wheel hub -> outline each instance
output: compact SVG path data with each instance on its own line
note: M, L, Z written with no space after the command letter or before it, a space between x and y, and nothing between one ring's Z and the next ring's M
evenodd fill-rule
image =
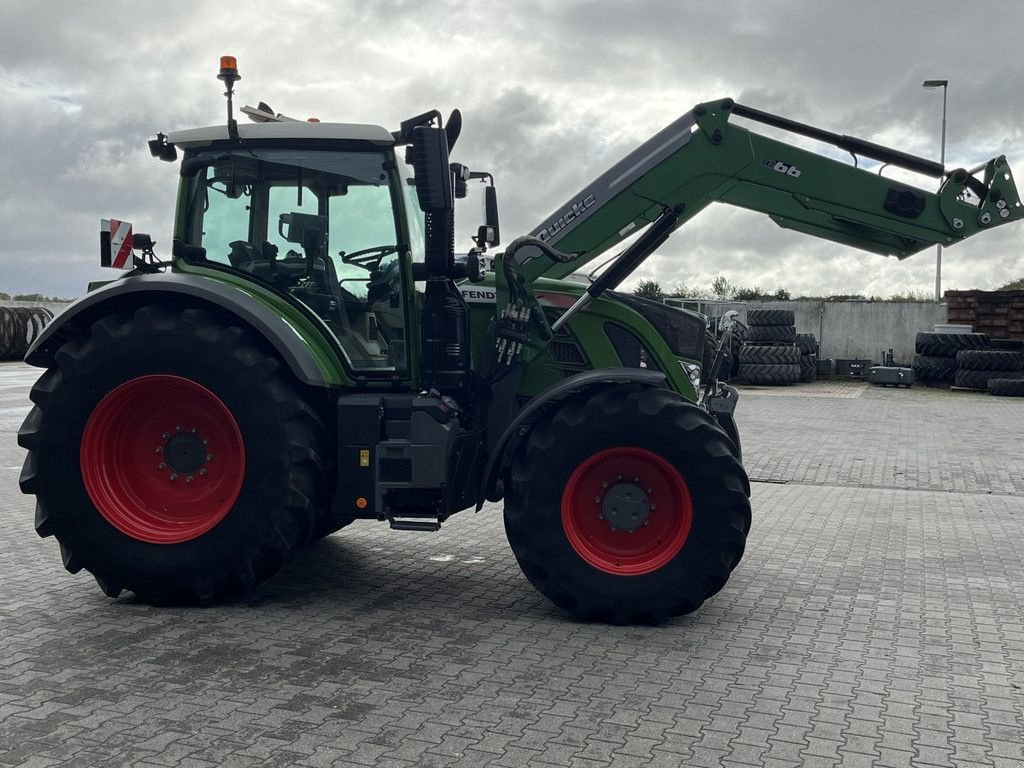
M193 474L203 468L206 462L206 447L202 438L194 431L188 432L179 432L171 436L167 441L163 449L165 460L171 469L180 474Z
M602 513L604 518L613 530L632 532L647 524L651 509L650 501L646 492L638 486L630 483L619 483L609 488L602 501Z

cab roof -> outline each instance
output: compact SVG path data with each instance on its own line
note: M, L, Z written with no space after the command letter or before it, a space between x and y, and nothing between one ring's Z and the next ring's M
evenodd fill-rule
M282 139L311 140L340 140L368 142L378 146L394 146L395 139L387 129L377 125L341 123L314 123L302 121L275 122L238 124L238 133L243 140ZM175 131L168 134L167 141L181 149L192 149L229 139L227 125L221 125Z

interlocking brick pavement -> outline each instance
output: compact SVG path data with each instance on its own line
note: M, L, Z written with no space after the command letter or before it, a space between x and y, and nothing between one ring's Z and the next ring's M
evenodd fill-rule
M35 537L31 501L16 491L22 453L13 442L35 371L17 363L0 366L0 766L484 766L936 766L1018 768L1024 763L1024 465L1020 449L1024 401L932 391L861 389L854 398L815 390L743 394L738 416L753 484L754 523L744 560L723 591L696 613L657 628L574 623L531 589L505 543L498 505L456 516L437 535L399 532L362 522L303 551L282 573L238 603L203 609L150 607L126 598L107 600L87 577L64 572L54 541Z

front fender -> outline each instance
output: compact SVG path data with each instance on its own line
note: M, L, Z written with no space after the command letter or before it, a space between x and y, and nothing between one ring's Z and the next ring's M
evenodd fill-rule
M262 336L275 350L301 383L322 388L338 381L338 368L317 359L296 328L278 313L243 290L223 282L181 273L164 273L133 276L112 282L92 292L70 305L49 324L29 348L24 361L32 365L46 367L52 364L55 353L66 340L86 331L93 322L111 312L174 299L184 299L196 306L212 306L228 312Z
M495 500L495 488L499 474L511 449L520 442L522 428L531 426L545 405L560 401L571 395L598 387L626 384L637 384L657 388L666 388L667 379L664 373L635 368L608 368L583 372L570 376L531 399L506 428L491 449L484 473L476 508L478 512L486 499Z

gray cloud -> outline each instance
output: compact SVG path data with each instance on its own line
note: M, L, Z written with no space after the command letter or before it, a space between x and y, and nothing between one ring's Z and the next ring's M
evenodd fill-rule
M979 6L872 0L854 6L786 0L686 3L677 0L526 2L240 2L231 4L123 2L97 7L67 0L36 5L0 0L0 100L5 118L0 126L0 226L6 234L0 257L0 290L79 294L87 280L105 275L95 266L98 219L112 215L130 220L168 246L176 182L174 168L150 159L144 143L156 131L222 122L224 106L214 74L220 53L238 55L242 72L239 102L266 101L288 115L396 126L402 118L430 108L462 108L466 120L457 158L498 177L505 240L525 231L618 158L698 101L729 95L756 107L937 158L940 95L920 89L925 78L949 78L949 164L972 164L1003 152L1024 176L1024 67L1016 63L1024 26L1024 7L1014 0L998 0ZM932 290L935 258L925 253L901 263L787 232L753 213L714 207L686 226L635 276L696 285L722 273L735 283L804 292L886 293L905 289ZM1024 273L1021 227L1011 225L946 250L944 271L946 287L991 287ZM475 207L461 218L466 233L477 225Z

